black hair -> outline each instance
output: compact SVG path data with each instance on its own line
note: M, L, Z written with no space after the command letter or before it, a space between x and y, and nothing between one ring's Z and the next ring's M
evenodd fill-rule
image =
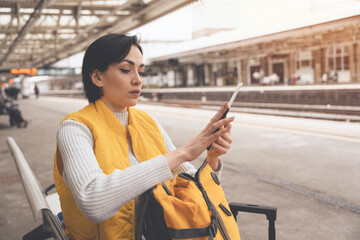
M82 77L84 88L85 94L88 99L89 103L93 103L97 100L100 99L103 94L102 92L102 88L98 87L93 83L91 79L90 74L95 70L102 72L106 71L110 65L120 63L128 54L130 50L132 45L134 45L140 50L141 54L143 54L141 46L139 44L140 41L137 36L130 36L123 34L109 34L99 38L92 43L87 49L84 56L83 60L82 69Z

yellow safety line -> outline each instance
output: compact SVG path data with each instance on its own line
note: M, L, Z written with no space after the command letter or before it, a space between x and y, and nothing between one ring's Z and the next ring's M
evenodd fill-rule
M302 135L319 137L324 138L339 140L344 141L352 142L356 143L360 143L360 139L359 138L355 138L349 137L339 136L322 133L312 132L296 130L283 128L272 127L255 125L239 123L233 123L239 126L253 128L269 130L275 131L286 132Z

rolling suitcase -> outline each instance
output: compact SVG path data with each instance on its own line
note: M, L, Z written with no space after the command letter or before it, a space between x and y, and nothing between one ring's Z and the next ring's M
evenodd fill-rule
M236 221L236 219L239 211L240 212L244 212L261 214L265 214L269 222L268 233L269 240L274 240L276 239L275 230L275 224L277 213L277 208L268 206L255 205L239 203L230 203L229 205L232 213Z

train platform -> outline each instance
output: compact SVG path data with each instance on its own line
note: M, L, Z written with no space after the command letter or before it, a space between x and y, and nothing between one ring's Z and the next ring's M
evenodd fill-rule
M360 122L360 84L334 84L330 85L312 85L290 86L245 86L241 88L238 95L233 104L232 111L246 113L269 115L306 118L354 122ZM224 101L228 101L231 96L234 86L228 86L224 87L200 87L143 89L140 100L149 104L158 104L198 108L209 109L213 109L221 105ZM84 98L84 94L82 90L57 90L44 93L48 96L58 96L65 97Z
M12 136L19 146L42 187L46 188L53 183L52 171L56 142L56 130L61 119L67 114L78 110L87 104L86 99L81 99L46 97L41 97L37 100L33 98L25 100L20 100L20 108L25 118L31 120L27 128L9 127L8 116L0 114L0 133L1 137L0 152L0 211L0 240L20 239L25 234L41 224L41 221L35 223L13 160L4 139L8 136ZM267 202L271 205L278 207L278 218L276 224L278 239L286 239L295 240L303 237L317 239L331 239L356 240L360 235L359 229L360 219L359 214L312 198L265 181L246 171L234 171L235 167L228 165L223 172L224 189L228 193L229 201L238 201L249 203ZM265 217L246 214L240 217L241 225L241 230L244 239L266 239L267 229L267 222ZM184 136L178 135L176 142L179 146ZM150 107L155 103L149 104L142 103L138 104Z
M232 112L245 113L264 115L305 118L316 119L351 122L360 122L360 107L356 106L342 106L322 105L288 104L254 103L234 103L231 109ZM224 103L221 101L205 101L207 102L192 100L161 100L161 101L150 99L144 99L142 101L148 104L161 105L196 108L215 110ZM331 111L330 113L325 111Z

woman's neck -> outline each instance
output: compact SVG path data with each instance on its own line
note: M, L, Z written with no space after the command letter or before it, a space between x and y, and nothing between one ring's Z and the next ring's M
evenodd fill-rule
M128 125L128 113L127 111L125 112L113 112L116 117L122 124L126 129Z
M128 111L128 108L124 106L119 106L115 104L114 104L106 98L105 97L101 97L101 98L104 103L112 112L116 112L123 113Z

